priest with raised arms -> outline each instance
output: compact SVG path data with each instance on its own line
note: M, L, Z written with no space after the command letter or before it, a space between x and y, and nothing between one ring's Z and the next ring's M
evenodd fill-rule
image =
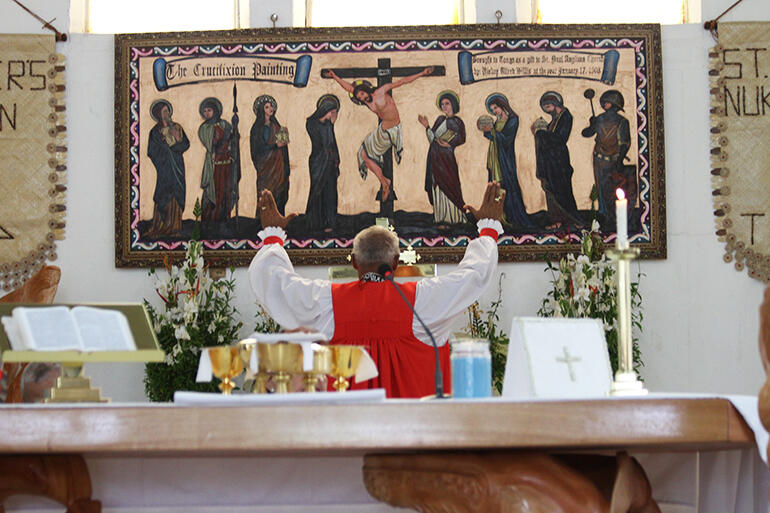
M287 329L302 327L323 333L335 344L361 345L367 349L377 365L379 376L366 382L353 384L352 389L384 388L388 398L415 398L434 393L435 355L430 337L393 285L376 272L385 264L395 270L399 262L399 242L395 233L383 227L373 226L360 231L353 241L352 264L359 274L358 281L338 284L325 280L304 278L296 274L283 245L286 235L284 229L294 214L282 217L269 190L260 193L259 202L263 229L259 234L264 244L252 261L249 270L249 279L257 299L277 322ZM455 318L482 295L493 279L498 258L497 239L502 230L501 222L505 193L498 183L492 181L487 186L479 209L467 205L463 208L478 220L479 236L468 244L463 259L455 269L443 276L397 284L437 341L444 382L444 390L450 390L449 348L447 342Z

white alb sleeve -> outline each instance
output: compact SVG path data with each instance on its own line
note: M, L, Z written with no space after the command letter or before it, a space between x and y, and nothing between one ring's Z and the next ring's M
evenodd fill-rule
M497 240L488 236L481 236L468 243L464 257L458 267L446 275L419 281L416 288L415 309L433 334L438 346L444 344L448 339L454 318L480 297L489 286L494 276L498 258ZM413 321L413 333L420 340L427 344L431 344L430 339L416 317ZM479 228L489 227L497 229L497 225L486 225Z
M257 300L280 325L287 329L304 327L319 331L330 339L334 332L333 308L330 282L326 280L304 278L296 274L285 250L278 244L269 244L262 247L251 262L248 273L250 283Z

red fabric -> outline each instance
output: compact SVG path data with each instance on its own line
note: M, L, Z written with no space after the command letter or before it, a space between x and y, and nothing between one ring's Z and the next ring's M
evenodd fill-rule
M335 330L331 344L361 345L367 348L377 366L379 374L376 378L360 383L351 378L351 389L385 388L388 398L418 398L435 393L435 356L433 347L422 342L415 337L412 331L413 314L390 282L365 282L357 281L344 284L332 284L332 290ZM448 392L451 388L448 343L438 348L443 377L444 390ZM413 306L414 305L416 282L398 284Z
M263 241L263 245L266 245L275 243L280 244L282 245L284 241L279 237L277 236L269 236Z
M498 240L498 231L492 228L484 228L480 230L479 236L489 236L493 238L494 240Z

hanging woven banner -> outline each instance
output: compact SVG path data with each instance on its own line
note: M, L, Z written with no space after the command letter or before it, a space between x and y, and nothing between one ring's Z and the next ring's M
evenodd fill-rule
M711 134L711 156L713 195L717 229L716 234L725 245L724 261L733 264L737 271L747 269L750 277L770 284L770 138L770 49L770 23L749 22L741 23L723 23L718 24L719 43L710 50Z
M56 260L56 241L64 238L66 163L65 69L63 56L56 53L54 35L0 35L0 168L0 286L5 290L13 290L43 266L46 260Z

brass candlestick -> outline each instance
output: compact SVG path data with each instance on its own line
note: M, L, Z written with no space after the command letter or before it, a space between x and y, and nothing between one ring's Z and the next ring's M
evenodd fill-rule
M617 296L618 308L618 368L611 389L611 395L622 396L631 396L646 395L648 392L633 370L633 345L632 332L631 307L630 262L639 255L639 249L627 247L622 249L611 249L606 252L610 259L617 262L618 290Z

